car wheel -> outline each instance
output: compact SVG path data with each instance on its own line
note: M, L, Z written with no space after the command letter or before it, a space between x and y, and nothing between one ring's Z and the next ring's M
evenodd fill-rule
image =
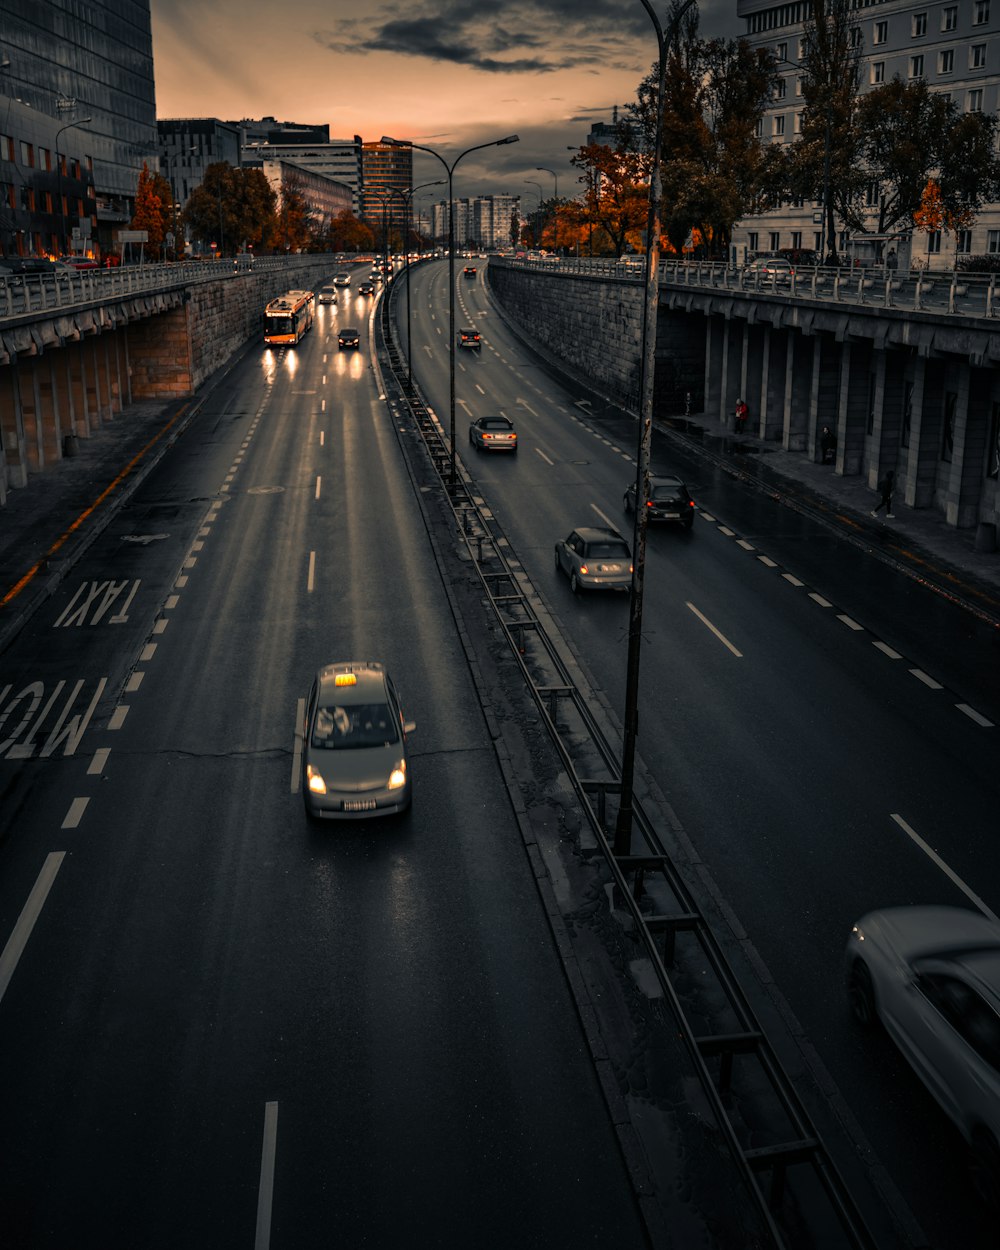
M575 570L571 573L570 580L570 585L571 589L574 594L579 594L581 587Z
M873 983L869 970L861 960L856 960L850 971L848 985L848 993L851 1010L856 1021L865 1028L873 1028L878 1020L877 1008Z
M990 1131L984 1128L978 1128L974 1134L970 1149L970 1173L974 1188L981 1201L989 1208L995 1211L1000 1207L1000 1147Z

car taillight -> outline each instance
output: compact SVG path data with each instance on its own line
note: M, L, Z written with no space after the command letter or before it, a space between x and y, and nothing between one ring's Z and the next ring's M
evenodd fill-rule
M688 506L692 508L695 506L693 499L688 501Z
M482 436L484 440L488 440L494 437L492 434L484 432Z

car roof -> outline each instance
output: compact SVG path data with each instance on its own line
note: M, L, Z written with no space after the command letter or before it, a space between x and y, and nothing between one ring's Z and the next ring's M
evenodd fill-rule
M613 540L626 541L619 532L611 528L595 527L577 527L574 532L582 539L587 542Z
M492 422L512 426L513 424L510 419L503 415L499 414L494 414L479 418L476 424L483 424Z
M385 698L386 682L386 669L380 661L364 661L342 661L326 665L318 671L316 678L321 701L332 699L346 706L361 703L379 702ZM352 675L355 684L338 686L336 678Z
M359 330L355 327L342 327L338 333L342 336L351 334L355 335L359 334Z
M684 486L684 483L678 477L671 475L650 475L650 485Z

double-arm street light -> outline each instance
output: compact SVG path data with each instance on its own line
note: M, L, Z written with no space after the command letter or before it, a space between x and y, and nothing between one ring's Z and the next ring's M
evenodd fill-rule
M62 193L62 157L59 151L59 141L62 134L65 130L91 122L93 117L87 116L65 124L56 131L55 150L57 169L57 196L59 204L61 226L60 237L60 252L64 255L69 252L66 227L67 219Z
M550 173L554 180L554 202L555 204L553 218L553 249L558 256L558 177L555 171L547 167L536 167L537 171Z
M518 141L518 135L511 135L498 140L473 146L460 153L450 165L436 150L410 141L383 136L382 143L399 147L406 147L425 152L434 157L443 165L447 173L448 199L448 254L449 276L449 311L450 447L449 485L454 488L456 481L456 460L455 331L454 209L453 192L453 173L460 161L472 152L490 147L508 145Z
M633 811L633 781L635 755L645 553L647 524L646 507L649 491L649 465L651 445L656 328L658 301L660 215L660 167L663 123L665 104L667 56L683 15L695 0L685 0L673 15L665 35L649 0L641 0L654 25L658 43L658 83L648 202L645 302L643 314L640 377L640 411L633 541L633 573L630 591L630 606L620 801L614 839L614 854L618 856L630 854Z

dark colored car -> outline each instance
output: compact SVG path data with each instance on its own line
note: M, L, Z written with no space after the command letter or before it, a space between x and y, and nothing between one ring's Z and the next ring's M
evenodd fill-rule
M406 737L415 730L415 724L405 719L397 690L383 664L376 661L345 661L324 666L315 675L307 702L303 730L302 785L305 810L310 817L334 820L362 819L401 812L411 804L411 787L407 761Z
M678 478L669 476L651 476L649 483L649 497L646 503L648 521L675 522L689 531L693 525L695 504L686 486ZM634 512L636 496L636 482L629 483L624 496L624 510L630 514Z
M459 345L463 348L472 348L478 350L481 348L480 334L472 328L465 328L460 330Z
M605 589L630 590L632 575L632 561L630 549L624 537L613 529L594 527L582 527L575 530L564 540L555 544L555 567L569 576L571 589L576 593L583 589Z
M338 334L338 345L339 349L352 348L358 349L360 345L360 338L359 329L352 327L343 327Z
M470 444L483 451L506 451L517 452L517 435L512 422L508 418L501 416L489 416L480 418L470 424L469 433Z
M475 278L477 274L477 270L475 266L465 266L463 270L463 275L467 278Z
M359 294L363 296L374 296L374 284L370 281L365 281L360 284L358 288Z

